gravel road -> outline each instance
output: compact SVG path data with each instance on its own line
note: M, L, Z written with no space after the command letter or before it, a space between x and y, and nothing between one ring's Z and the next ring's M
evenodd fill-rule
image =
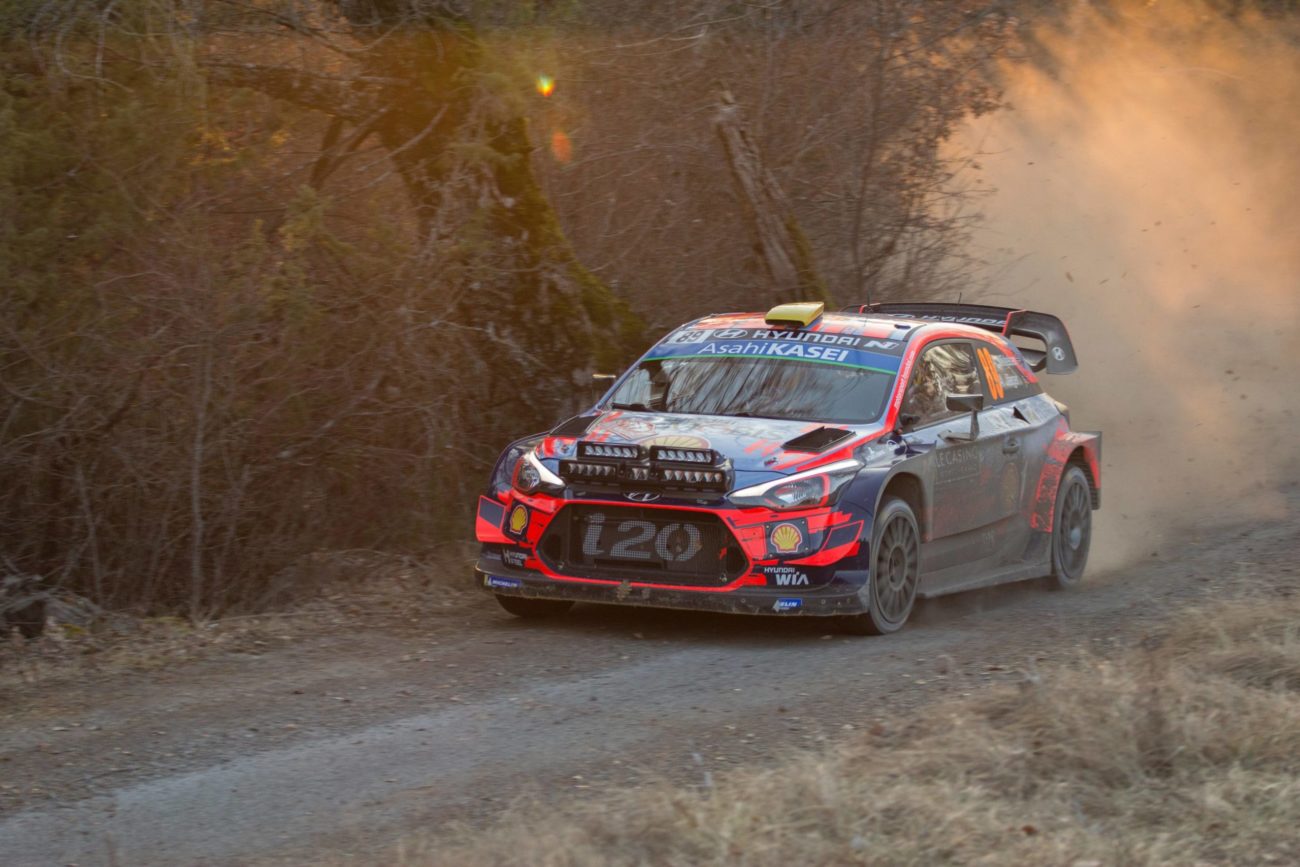
M470 597L462 622L445 621L419 636L344 631L274 648L3 697L0 725L0 865L305 863L324 852L363 855L382 851L402 834L455 819L479 822L501 814L519 794L597 798L604 789L663 776L690 785L740 764L763 762L883 721L944 695L973 691L1080 654L1137 641L1171 611L1214 594L1231 594L1254 574L1289 574L1300 543L1300 490L1289 488L1285 518L1190 530L1157 540L1142 562L1096 576L1075 592L1053 593L1034 582L925 603L905 632L879 640L831 635L815 620L750 619L582 606L564 621L539 625L510 619L485 598Z

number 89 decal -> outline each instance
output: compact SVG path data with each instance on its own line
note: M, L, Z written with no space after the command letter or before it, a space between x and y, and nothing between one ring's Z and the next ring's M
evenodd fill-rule
M600 545L605 528L605 515L596 514L589 516L581 550L586 558L594 558L608 554L612 558L630 560L652 560L656 554L662 561L683 563L692 559L701 551L703 544L699 529L691 524L673 522L659 526L648 520L630 519L619 522L614 529L617 539L606 553ZM653 542L653 551L646 545Z

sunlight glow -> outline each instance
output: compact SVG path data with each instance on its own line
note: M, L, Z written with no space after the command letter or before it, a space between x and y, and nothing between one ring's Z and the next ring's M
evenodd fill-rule
M554 80L550 76L542 75L537 78L536 85L537 92L544 97L549 97L554 90L555 84Z
M557 130L552 134L550 144L553 157L558 161L562 163L568 163L572 158L572 144L570 138L562 131Z

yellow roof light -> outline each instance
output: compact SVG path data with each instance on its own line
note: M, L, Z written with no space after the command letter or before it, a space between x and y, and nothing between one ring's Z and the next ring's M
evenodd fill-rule
M770 325L776 325L790 327L806 327L810 325L823 315L825 307L824 302L800 302L777 305L766 314L765 321Z

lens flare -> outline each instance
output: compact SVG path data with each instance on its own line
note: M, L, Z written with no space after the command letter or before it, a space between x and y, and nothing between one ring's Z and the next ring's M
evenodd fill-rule
M555 86L554 80L550 76L542 75L537 78L536 85L537 92L543 97L548 97L553 93Z
M556 160L562 163L568 163L572 158L572 143L568 135L562 131L557 130L552 134L550 143L551 153Z

